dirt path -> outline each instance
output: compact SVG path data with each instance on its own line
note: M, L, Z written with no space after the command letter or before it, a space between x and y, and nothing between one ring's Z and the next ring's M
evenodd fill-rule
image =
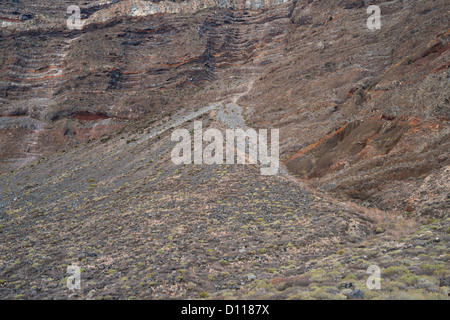
M220 108L219 113L223 114L225 109L235 110L237 112L230 114L232 117L223 117L224 124L230 128L235 128L237 124L245 127L245 122L242 115L242 109L236 102L243 96L249 93L253 86L254 80L251 80L246 90L229 98L214 103L201 108L188 114L182 115L183 111L177 114L168 122L156 128L152 129L149 133L142 136L136 141L128 145L133 146L144 142L169 130L179 126L200 116L215 109ZM230 103L226 102L233 101Z

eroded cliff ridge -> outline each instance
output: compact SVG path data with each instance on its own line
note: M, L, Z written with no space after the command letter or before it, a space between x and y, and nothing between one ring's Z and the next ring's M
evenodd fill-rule
M364 199L387 198L382 203L388 205L390 196L377 194L386 184L395 189L406 187L410 191L402 196L404 207L414 207L415 198L411 193L427 175L448 165L448 119L449 115L448 66L448 5L444 1L431 4L413 1L381 3L383 12L383 28L375 32L366 28L367 6L363 1L201 1L157 2L129 0L79 2L83 26L81 30L69 30L66 24L69 1L6 1L2 3L0 108L1 118L2 170L14 169L50 152L98 138L119 128L128 121L189 106L221 100L255 83L242 102L254 111L251 121L258 127L268 123L282 128L283 153L289 155L301 151L286 163L294 173L312 180L319 187ZM329 134L338 129L344 133Z

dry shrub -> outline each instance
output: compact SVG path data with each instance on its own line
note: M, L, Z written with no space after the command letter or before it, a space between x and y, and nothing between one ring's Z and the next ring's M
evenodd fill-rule
M275 278L271 280L271 284L273 284L279 291L283 291L291 287L308 287L311 283L311 279L307 276L301 275L303 276L296 276L285 278Z

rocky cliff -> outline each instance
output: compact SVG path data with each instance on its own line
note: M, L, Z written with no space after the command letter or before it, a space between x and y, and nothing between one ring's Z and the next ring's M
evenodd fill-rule
M398 195L390 195L385 189L406 190L401 196L403 209L411 210L420 196L411 193L427 175L448 165L448 121L449 115L448 66L448 5L444 2L429 4L415 1L380 3L383 13L383 28L378 31L369 31L365 25L367 17L364 1L328 1L326 5L319 1L205 1L155 2L128 0L81 3L82 30L68 30L66 23L68 2L60 1L51 5L38 1L7 1L2 6L0 109L1 120L2 170L10 170L30 162L38 156L85 142L116 130L128 122L160 112L172 112L181 107L220 100L243 89L249 83L255 81L253 88L244 98L244 104L253 110L252 125L264 127L267 122L282 129L283 153L294 156L286 162L289 169L322 189L376 202L384 208L398 206Z
M0 243L0 288L9 299L24 293L26 297L62 297L60 285L47 280L60 277L65 265L77 260L92 266L85 295L124 298L137 291L137 297L198 297L204 290L222 298L228 296L308 298L306 286L335 285L338 293L314 292L313 297L345 298L339 286L350 281L346 274L370 262L392 271L386 290L372 297L447 297L448 263L448 228L450 173L450 18L448 1L277 0L107 1L78 1L4 0L0 2L0 234L5 240ZM174 166L170 160L170 130L176 127L191 129L189 121L202 119L205 127L227 128L239 123L258 129L280 129L281 174L265 179L252 167L226 166ZM369 30L366 24L369 4L381 6L381 30ZM67 25L69 4L80 6L82 28L70 30ZM14 275L30 275L35 288L15 282ZM225 106L239 106L243 116L235 120ZM364 269L353 280L363 283ZM258 276L258 282L250 282L249 274ZM396 273L400 265L407 279Z

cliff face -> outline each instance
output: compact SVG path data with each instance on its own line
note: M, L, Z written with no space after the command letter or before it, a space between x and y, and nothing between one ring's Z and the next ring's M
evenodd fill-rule
M44 10L45 5L34 1L23 2L18 6L11 5L2 9L10 9L0 15L4 22L2 31L0 99L1 129L7 137L11 130L16 130L14 144L5 139L1 157L9 162L1 164L3 169L12 169L25 162L33 160L35 155L99 137L118 128L128 120L180 107L213 100L228 95L239 82L244 83L250 75L261 71L264 65L279 57L287 32L288 16L292 10L289 4L269 5L267 11L234 11L233 6L244 6L238 3L225 5L211 1L173 2L122 1L113 3L97 3L81 9L84 24L82 30L69 30L64 19L68 17L63 2ZM23 14L30 14L33 18L21 21ZM33 130L33 123L38 123L39 130ZM33 151L27 152L31 139ZM81 119L78 114L91 114Z
M385 194L385 189L416 189L426 175L448 166L448 120L449 116L448 83L449 52L447 3L443 1L431 4L416 1L381 3L383 28L378 31L367 30L365 23L368 16L363 1L204 1L156 2L127 0L123 1L99 1L80 5L83 24L82 30L69 30L66 25L68 3L60 2L51 5L38 1L9 2L2 6L1 21L0 119L2 171L17 168L43 155L100 137L116 130L131 121L163 112L170 113L183 107L210 103L244 91L243 104L254 112L250 122L255 126L265 127L269 124L282 129L282 151L286 156L295 155L285 163L294 174L310 180L318 187L366 200L381 199L382 207L390 207L398 196ZM417 197L406 191L403 206L410 209ZM331 132L343 129L342 135Z

